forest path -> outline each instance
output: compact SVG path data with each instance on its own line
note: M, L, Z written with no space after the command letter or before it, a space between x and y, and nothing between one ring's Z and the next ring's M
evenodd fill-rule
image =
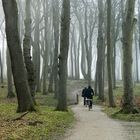
M111 119L107 117L107 115L101 111L101 107L93 105L93 109L90 111L88 111L88 108L84 107L81 101L78 105L72 107L72 109L75 114L75 116L77 120L76 124L73 127L73 129L69 130L64 139L65 140L127 140L129 139L125 139L125 131L123 126L117 121Z

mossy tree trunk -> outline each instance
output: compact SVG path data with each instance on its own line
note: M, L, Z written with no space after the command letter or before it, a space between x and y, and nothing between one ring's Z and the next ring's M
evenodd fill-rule
M6 58L7 62L7 80L8 92L7 90L8 94L7 92L7 98L14 98L15 96L13 89L12 75L11 62L8 48L7 47L7 51L6 55L7 59Z
M18 30L18 12L16 0L2 0L3 7L5 16L5 20L6 26L5 24L6 30L7 42L9 50L11 61L12 70L14 81L15 86L17 95L18 103L18 107L17 112L20 112L31 111L35 110L34 105L30 92L27 79L26 70L24 66L24 62L21 47L20 40Z
M132 61L133 63L132 56L132 50L133 32L135 23L134 14L135 4L135 0L127 0L126 5L126 11L123 22L122 26L123 38L123 70L124 88L123 103L122 107L122 111L126 113L130 113L134 110L133 97L133 88L132 71Z
M107 0L107 62L108 76L108 89L109 99L109 103L110 107L115 107L115 104L113 94L112 78L112 63L111 58L112 60L112 56L111 52L112 54L111 41L111 0Z
M57 110L62 111L67 111L67 95L66 91L67 79L67 62L69 46L69 38L70 22L70 0L63 0L62 8L61 23L61 32L60 43L60 47L59 64L59 90L58 101Z
M35 86L36 88L35 79L35 73L34 66L31 56L31 0L26 0L26 6L25 10L26 12L25 27L25 33L23 43L23 45L24 59L27 71L28 82L29 84L31 95L34 102L35 104Z

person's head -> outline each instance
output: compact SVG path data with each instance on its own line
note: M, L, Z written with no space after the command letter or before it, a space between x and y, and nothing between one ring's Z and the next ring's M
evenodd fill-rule
M90 84L88 87L89 88L91 88Z

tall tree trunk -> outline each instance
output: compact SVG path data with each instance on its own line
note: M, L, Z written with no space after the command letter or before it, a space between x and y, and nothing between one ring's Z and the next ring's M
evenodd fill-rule
M74 46L73 48L74 44L73 39L74 39L73 32L72 34L71 40L70 51L70 55L71 69L71 76L70 76L73 80L74 76L74 65L73 62L74 64L73 57L73 50Z
M59 1L54 0L52 1L53 3L53 20L54 34L55 45L54 54L53 68L54 76L54 87L55 97L59 96L58 95L58 53L59 39L59 22L60 16L59 12L60 14L59 9Z
M50 59L51 59L50 62L50 67L49 74L50 72L49 81L48 92L52 93L53 91L53 85L54 79L53 66L53 59L52 54L51 52Z
M34 54L33 52L33 60L35 68L36 76L36 84L37 88L36 86L36 91L39 92L41 91L41 87L40 74L40 43L39 45L40 37L40 32L39 28L40 22L40 0L37 1L37 6L35 10L36 10L35 13L35 24L34 39L34 44L33 48L34 46L33 50Z
M69 46L69 38L70 22L70 0L63 0L62 8L61 23L61 37L60 48L59 65L59 92L58 101L57 110L64 111L68 110L67 109L67 95L66 91L67 79L67 62Z
M78 43L78 47L77 50L78 48L77 52L78 50L77 55L77 79L80 79L80 69L79 65L80 61L79 62L80 56L80 35L79 37Z
M45 48L43 60L43 94L46 95L47 95L47 86L48 72L48 41L47 36L48 30L47 32L48 26L48 9L47 11L48 7L48 0L45 0L43 4L44 12L45 17L44 15L45 29L45 42L44 40L45 44Z
M16 0L8 1L10 0L2 0L3 7L5 16L6 23L5 28L6 26L6 30L7 42L8 46L11 60L12 72L13 72L14 82L16 90L18 102L18 107L17 112L31 111L35 110L34 105L30 92L27 79L26 70L24 66L24 62L21 48L19 35L18 30L18 12Z
M13 89L12 75L11 62L9 54L9 51L7 47L7 54L6 52L7 58L7 83L8 89L7 98L14 98L15 96Z
M117 88L116 87L116 77L115 73L116 69L116 42L115 38L116 40L115 35L116 34L115 30L116 26L115 28L116 24L116 20L115 16L116 12L115 14L115 8L113 5L111 18L112 22L111 26L112 25L111 33L112 39L111 46L112 44L112 54L111 52L112 56L112 73L113 85L113 89Z
M23 46L24 58L27 71L28 81L29 85L32 98L35 104L35 86L36 88L35 79L35 72L33 63L31 57L31 0L26 0L26 6L25 10L26 12L25 27L25 34L23 42Z
M139 82L139 69L138 56L138 51L137 38L137 34L135 32L135 52L136 58L135 56L136 60L136 80L138 84Z
M89 57L91 57L88 52L89 52L88 47L89 47L88 44L88 29L87 28L88 24L87 19L88 21L87 16L87 11L88 13L87 8L87 4L83 4L85 5L85 15L84 13L85 17L85 22L84 26L85 30L85 36L84 41L86 50L87 51L83 53L86 53L87 65L87 76L88 80L87 78L88 82L88 85L92 86L91 85L91 58Z
M108 73L108 88L109 100L109 104L111 107L115 107L115 104L113 94L112 79L112 69L111 65L112 67L111 61L112 63L111 58L112 58L111 55L112 57L111 52L112 52L111 49L112 49L111 46L111 0L107 0L107 59Z
M123 68L124 84L124 91L123 100L122 111L126 113L130 113L132 112L134 108L133 99L133 89L132 72L132 47L133 33L135 22L134 16L135 0L127 0L126 7L126 15L122 26L123 34L123 57L124 55L123 64Z
M103 64L103 58L104 54L103 53L104 49L103 38L103 21L104 23L103 18L103 2L102 0L98 0L99 18L98 16L99 19L97 20L99 20L98 25L99 23L98 27L98 31L97 46L97 54L98 52L97 59L97 69L96 67L97 81L98 82L97 85L98 85L99 97L100 100L104 101L104 95L103 90L104 92L103 87L104 89L103 85L103 81L104 83L103 78L103 73L104 69Z

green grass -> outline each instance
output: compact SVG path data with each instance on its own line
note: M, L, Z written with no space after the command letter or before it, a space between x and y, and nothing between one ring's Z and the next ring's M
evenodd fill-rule
M54 95L52 94L45 96L40 93L37 93L36 98L38 111L36 112L29 113L26 115L21 119L17 121L11 121L15 118L16 118L22 114L16 113L17 105L17 103L16 98L12 99L7 99L6 96L7 89L6 88L0 88L0 138L4 139L13 140L21 139L24 140L26 139L31 140L38 140L42 139L49 140L53 140L54 136L56 138L57 136L57 140L63 135L66 130L66 128L69 128L74 120L74 115L70 109L68 112L61 112L55 111L55 107L57 103L56 99L54 99ZM28 124L36 121L41 122L33 126Z
M43 105L51 107L56 107L57 103L57 100L54 98L54 94L48 94L47 96L45 95L40 94L42 93L37 93L35 97L36 97L37 104L39 105Z
M114 96L122 96L123 94L123 87L121 86L119 87L118 87L112 92L114 92ZM135 95L138 96L136 95L140 96L140 84L135 84L134 87L134 95Z
M119 112L121 109L121 99L123 95L123 88L124 87L120 86L118 87L113 91L114 95L114 98L117 106L116 108L112 108L108 107L108 98L106 101L104 104L105 105L104 112L110 117L116 119L127 121L136 121L140 122L140 114L124 114ZM140 84L135 84L134 89L135 103L138 105L140 105L139 102L140 104ZM107 98L109 97L105 97Z
M54 108L50 107L44 106L39 107L39 111L37 112L35 112L29 113L20 120L16 121L12 121L12 119L16 118L16 117L21 115L22 114L15 113L16 108L16 104L14 103L9 104L5 103L1 103L3 104L0 104L0 125L1 123L0 130L0 137L4 139L9 139L13 140L18 139L26 139L30 140L35 139L43 139L52 140L52 137L55 136L62 136L65 131L72 123L74 119L73 114L70 110L67 112L62 112L54 111ZM37 121L42 123L40 125L40 123L34 126L30 126L29 123L30 122L34 122Z
M118 112L122 109L119 107L113 108L105 107L103 110L108 116L112 118L121 120L126 121L135 121L140 122L140 114L123 114Z

